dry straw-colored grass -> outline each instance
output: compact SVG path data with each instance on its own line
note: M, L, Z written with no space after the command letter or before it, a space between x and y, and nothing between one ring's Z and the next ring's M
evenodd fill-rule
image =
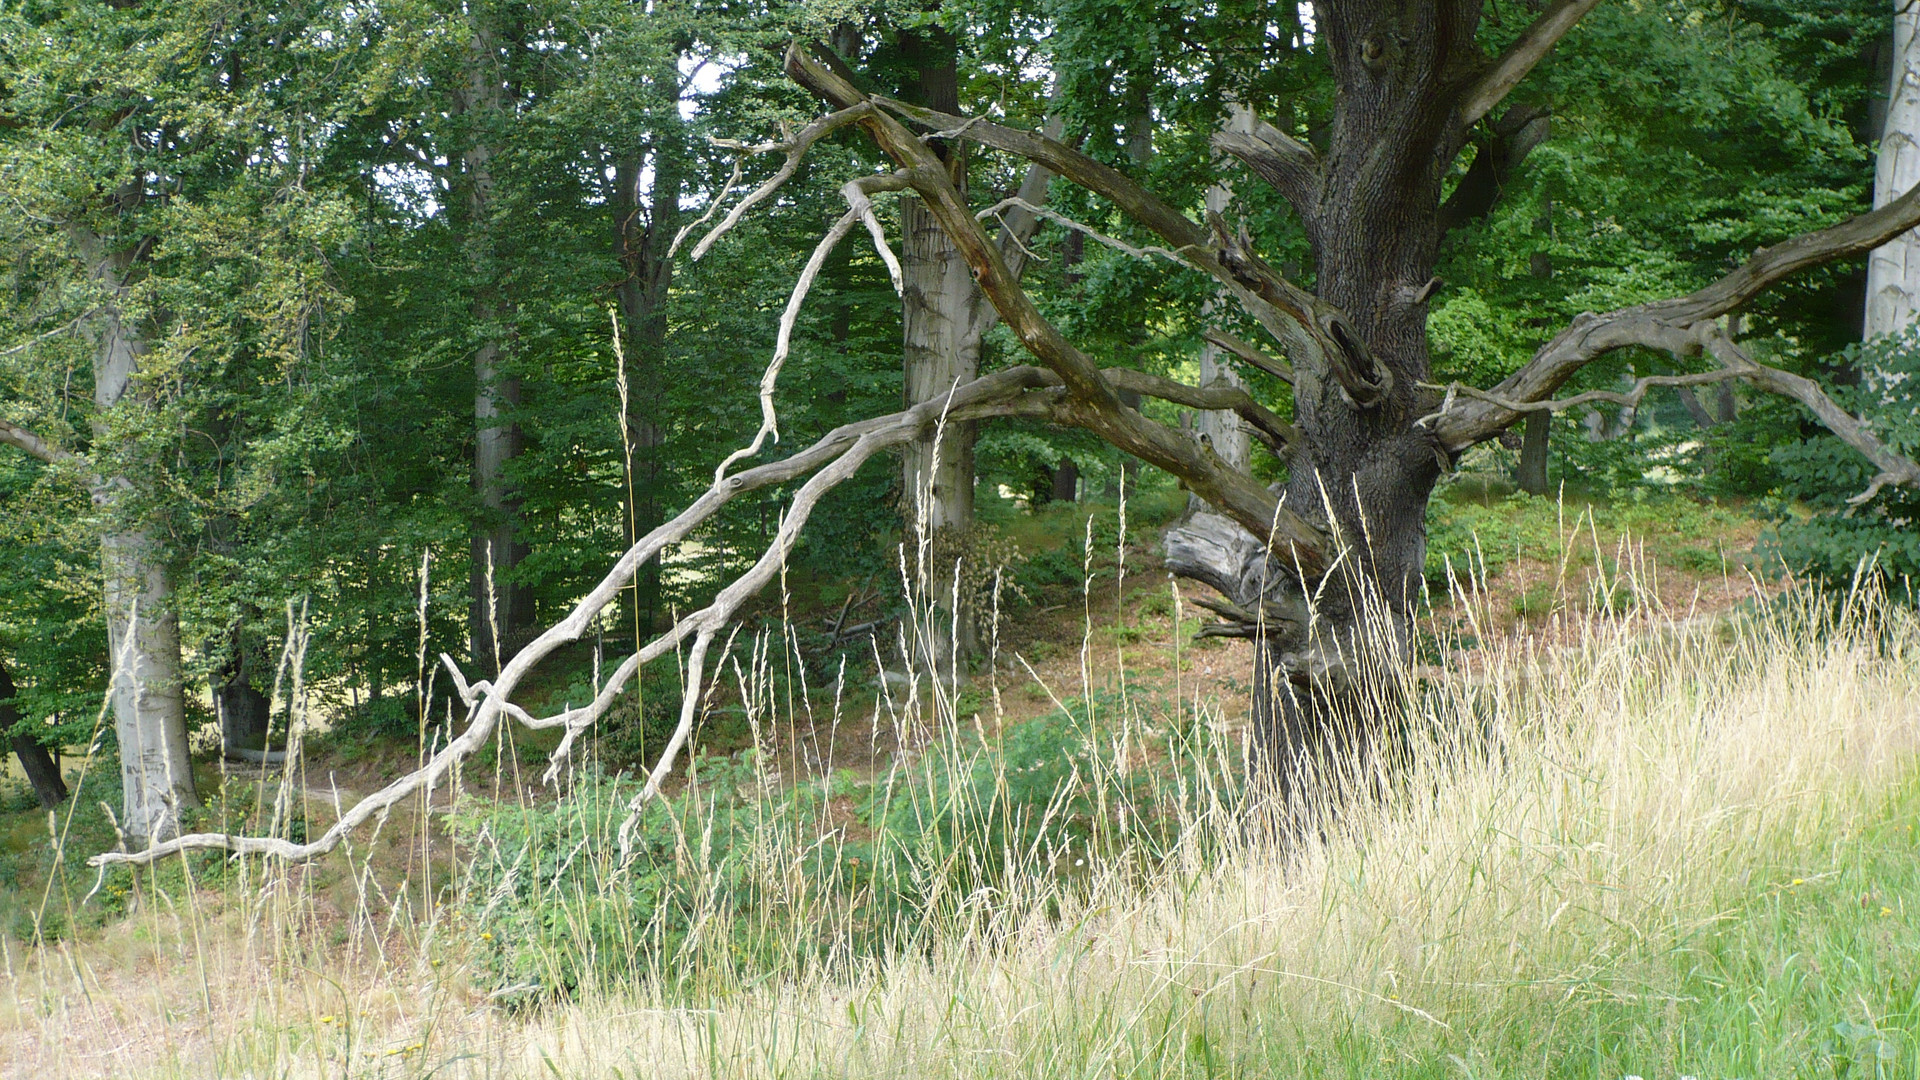
M1920 733L1920 626L1910 611L1856 596L1841 615L1810 601L1721 622L1589 621L1577 646L1533 653L1517 645L1465 676L1421 685L1404 759L1380 789L1285 845L1257 841L1241 817L1197 814L1182 851L1146 878L1124 858L1071 881L1036 863L1006 893L982 897L915 954L710 981L697 991L605 986L538 1010L503 1010L471 986L450 940L477 930L446 923L362 938L359 950L325 946L304 931L297 885L152 906L99 941L10 954L0 1010L0 1050L13 1076L803 1077L818 1076L1591 1075L1575 1058L1609 1069L1639 1053L1642 1075L1716 1075L1716 1064L1784 1075L1811 1058L1828 1022L1768 996L1772 970L1725 1002L1700 993L1702 972L1739 967L1741 955L1711 956L1780 899L1818 886L1823 872L1905 783ZM1893 1034L1876 1046L1881 1066L1915 1060ZM1874 896L1868 905L1897 922L1920 914ZM1863 1024L1895 1024L1863 998Z

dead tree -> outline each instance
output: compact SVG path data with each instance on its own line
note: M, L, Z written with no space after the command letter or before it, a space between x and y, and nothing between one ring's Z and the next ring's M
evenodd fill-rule
M821 496L879 451L925 437L940 425L1016 415L1087 430L1129 455L1174 474L1211 507L1167 538L1170 565L1222 592L1220 633L1250 638L1255 649L1256 770L1285 792L1374 730L1410 657L1414 608L1425 563L1425 507L1436 480L1461 452L1535 413L1606 402L1633 407L1655 386L1700 386L1734 379L1796 399L1880 469L1862 503L1888 484L1920 486L1920 467L1885 444L1808 379L1756 362L1727 335L1722 318L1792 272L1860 255L1920 224L1920 191L1838 225L1763 248L1725 278L1689 295L1580 317L1491 389L1431 384L1426 322L1439 243L1459 208L1442 205L1442 180L1481 122L1518 140L1534 128L1501 102L1598 0L1555 0L1503 55L1487 56L1475 42L1480 5L1469 0L1331 0L1314 5L1341 99L1335 120L1318 149L1258 118L1214 137L1224 159L1272 186L1292 204L1313 246L1318 292L1304 291L1260 258L1253 238L1213 214L1198 222L1118 170L1043 134L866 94L802 44L788 50L787 71L833 110L787 138L758 146L733 144L743 155L784 154L772 177L734 204L693 249L696 258L796 173L808 149L829 133L859 128L896 164L895 172L857 177L842 188L848 207L816 248L785 308L774 356L760 385L761 431L720 465L711 488L685 512L641 539L573 612L507 661L496 680L471 684L446 660L469 709L465 730L417 770L364 800L312 842L201 833L137 852L96 855L94 863L148 862L185 849L223 849L303 860L331 850L352 830L404 799L440 783L506 719L566 730L553 769L644 663L688 642L681 719L638 800L655 796L689 738L714 646L745 599L772 579ZM980 291L1036 363L981 377L902 412L848 425L790 457L732 473L778 435L775 388L799 310L829 250L863 224L899 284L901 271L869 199L878 191L912 192L964 259ZM1152 247L1130 246L1030 204L1024 208L1135 256L1168 259L1208 278L1273 339L1266 348L1214 333L1210 341L1292 383L1296 421L1289 425L1238 386L1193 387L1126 368L1103 367L1045 318L1021 286L989 224L1008 204L974 208L931 145L958 140L1023 159L1097 195L1159 239ZM805 480L763 557L702 610L688 615L617 668L590 704L538 719L510 703L518 682L557 646L582 636L635 572L730 500L762 486ZM1125 405L1135 394L1238 415L1262 444L1289 465L1289 480L1271 490L1198 439ZM1660 350L1706 370L1640 379L1629 391L1552 395L1595 358L1628 345Z

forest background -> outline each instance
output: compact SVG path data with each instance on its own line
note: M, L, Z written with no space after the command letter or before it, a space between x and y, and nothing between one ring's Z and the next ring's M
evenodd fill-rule
M635 540L706 492L721 458L753 442L790 292L845 203L839 185L886 166L864 135L836 132L710 250L700 238L782 161L742 152L821 115L781 65L793 39L828 43L874 92L1049 132L1184 207L1222 207L1286 276L1312 286L1312 253L1294 212L1261 183L1219 186L1208 142L1241 103L1312 143L1330 124L1335 92L1310 5L1253 3L353 3L0 3L0 721L26 786L0 805L0 919L12 940L54 945L194 896L195 882L247 895L249 863L205 852L146 874L83 872L83 855L199 827L304 840L334 817L314 780L277 772L296 728L308 763L372 788L447 744L466 705L440 657L480 679L571 608ZM615 822L679 717L682 673L668 652L599 724L562 801L534 780L555 740L500 741L472 760L471 802L431 804L298 913L298 949L403 939L489 1009L590 999L590 986L673 985L673 1004L867 957L915 954L975 932L980 894L1049 911L1139 894L1139 881L1088 886L1085 862L1234 865L1236 825L1185 817L1193 791L1232 803L1240 706L1177 701L1196 648L1232 696L1247 682L1241 643L1193 639L1201 624L1158 577L1158 533L1196 509L1179 482L1081 430L1003 418L945 431L940 470L923 443L874 460L825 496L767 594L743 610L736 666L700 703L695 766L639 825L640 877L608 877ZM1779 239L1838 224L1870 208L1896 44L1888 5L1862 0L1621 0L1597 5L1476 133L1447 180L1449 224L1428 317L1436 384L1493 385L1575 317L1702 289ZM1421 671L1526 634L1663 608L1646 553L1761 620L1791 580L1902 600L1920 562L1914 489L1875 485L1875 468L1796 403L1723 380L1533 417L1452 464L1429 511ZM1052 322L1111 364L1202 386L1226 379L1292 420L1291 386L1223 346L1217 283L1069 230L1034 203L1139 249L1156 239L1093 195L982 149L956 166L977 207L1000 204L1030 292ZM755 460L780 461L839 425L935 398L950 385L875 249L849 241L827 255L794 324L777 392L779 435ZM1764 363L1814 379L1898 453L1920 452L1920 348L1908 332L1862 341L1868 267L1855 259L1792 276L1726 317L1725 331ZM547 712L578 704L622 658L746 571L776 537L798 482L733 500L638 580L515 700ZM1627 644L1598 668L1692 701L1764 694L1764 653L1823 687L1833 642L1870 641L1896 682L1909 623L1883 631L1807 614L1812 631L1710 647ZM1835 1003L1826 1061L1915 1052L1913 996L1866 964L1861 986L1905 1001L1859 1018ZM1287 475L1231 415L1151 400L1136 405L1270 483ZM929 660L971 674L927 699L945 735L881 738L884 711ZM1584 366L1562 397L1687 372L1671 354L1628 347ZM1124 648L1165 637L1175 701L1148 723L1162 689L1122 679ZM873 706L864 759L806 750L854 698ZM1728 869L1743 827L1709 813L1714 860L1664 850L1645 865ZM1550 4L1488 0L1481 33L1495 52ZM908 257L925 211L882 191L877 220ZM1624 1007L1604 1028L1608 1054L1629 1061L1653 1015ZM994 325L978 341L982 375L1026 361L1015 335ZM1111 585L1112 683L1087 655ZM1888 887L1832 884L1871 929ZM173 717L138 747L116 733L115 712ZM1590 683L1559 669L1539 700L1573 703ZM807 872L804 886L769 873L768 844ZM1395 1045L1443 1070L1449 1043ZM1591 569L1584 599L1565 596L1568 562ZM1673 1030L1731 1030L1729 1021L1691 1014ZM1017 705L1000 699L1018 673L1036 676ZM1461 717L1500 711L1462 690ZM1046 683L1079 674L1079 699Z
M291 601L308 626L307 680L342 697L339 724L413 738L423 657L446 651L481 671L563 611L629 543L701 491L717 458L750 440L760 419L754 395L788 291L838 200L832 184L794 183L697 262L671 249L681 230L773 166L731 149L813 116L813 102L778 71L778 49L797 32L844 41L875 78L909 99L944 76L962 100L1037 128L1052 118L1097 158L1125 164L1178 203L1203 201L1184 167L1226 100L1285 100L1310 132L1328 101L1305 6L1177 12L1152 5L944 6L516 4L23 5L2 13L8 74L0 87L5 292L0 301L0 405L8 422L69 454L64 464L1 448L0 664L11 675L13 735L59 748L88 744L109 670L101 538L140 537L148 608L178 622L180 705L190 727L229 716L229 742L259 739ZM1552 130L1446 250L1431 319L1438 380L1490 383L1572 316L1699 288L1757 244L1840 221L1866 207L1892 49L1887 13L1870 2L1604 4L1549 58L1526 92ZM1838 514L1872 472L1795 405L1723 384L1555 417L1548 475L1586 494L1665 488L1738 503L1773 524L1762 560L1844 576L1867 551L1898 578L1919 561L1901 491L1861 515ZM1039 223L1028 282L1060 324L1130 367L1191 379L1236 369L1204 337L1212 295L1202 283ZM781 387L779 455L848 420L891 410L903 397L899 303L875 254L846 244L829 258L799 322ZM1862 371L1905 371L1905 350L1859 353L1864 268L1840 263L1798 277L1736 315L1745 337L1771 361L1824 379L1903 448L1912 428L1901 393L1857 394ZM995 517L1084 493L1114 495L1128 460L1088 435L1016 420L987 425L970 457L982 521L958 545L991 553ZM791 560L827 604L898 573L896 546L914 513L897 465L877 461L830 495ZM772 488L728 507L624 597L618 623L641 632L698 604L758 556L791 493ZM1235 205L1285 271L1309 262L1282 205L1250 184ZM1569 392L1675 371L1671 357L1625 349L1584 370ZM871 171L876 151L842 136L802 166L834 177ZM1024 174L986 154L969 165L973 188L1012 196ZM102 341L120 332L139 354L132 376L111 388ZM1059 191L1061 211L1144 243L1071 190ZM1018 362L1013 339L996 329L982 345L982 372ZM1237 375L1285 412L1285 387L1251 368ZM1527 3L1493 4L1488 32L1530 17ZM1025 552L1013 574L1061 576L1045 552Z

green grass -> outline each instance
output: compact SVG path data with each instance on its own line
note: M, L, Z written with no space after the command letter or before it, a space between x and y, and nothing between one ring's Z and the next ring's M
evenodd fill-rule
M1540 497L1517 494L1480 498L1470 489L1444 489L1429 507L1427 576L1430 586L1443 593L1447 588L1447 562L1463 583L1472 575L1496 576L1516 559L1527 558L1582 566L1613 557L1624 539L1644 549L1644 556L1663 567L1696 574L1743 576L1755 564L1751 542L1732 539L1754 532L1754 519L1740 508L1699 501L1680 493L1635 489L1618 499Z

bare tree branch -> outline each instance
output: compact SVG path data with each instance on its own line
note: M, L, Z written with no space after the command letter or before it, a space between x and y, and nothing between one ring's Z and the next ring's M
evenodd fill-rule
M1026 349L1060 376L1068 393L1060 409L1069 423L1093 431L1117 447L1182 478L1194 492L1259 535L1271 537L1277 556L1315 574L1328 565L1332 544L1322 531L1298 514L1278 504L1273 494L1246 473L1230 468L1191 439L1120 405L1111 381L1045 318L1013 278L998 248L956 189L943 164L927 145L885 111L873 109L858 122L910 178L911 185L973 271L979 287ZM787 68L793 78L844 112L869 100L852 84L810 57L797 43L787 51ZM1248 290L1229 276L1228 283L1246 294ZM995 126L983 122L973 127L975 133ZM1196 248L1195 257L1212 258ZM1057 142L1039 140L1064 151ZM1068 160L1084 156L1068 151ZM1291 288L1274 274L1279 286Z
M1758 251L1740 268L1690 295L1623 308L1603 315L1583 314L1537 352L1528 363L1489 391L1492 397L1511 402L1537 401L1546 398L1584 365L1614 349L1636 345L1681 355L1696 355L1716 328L1713 322L1794 272L1834 260L1860 256L1920 225L1920 187L1891 203L1828 228L1806 233ZM1457 401L1431 420L1430 427L1441 447L1454 452L1493 436L1510 425L1521 413L1489 398Z
M768 437L778 441L777 414L773 399L779 375L790 352L792 334L807 296L824 265L826 258L858 221L869 220L878 246L886 252L884 235L873 215L866 194L871 191L903 189L909 185L904 174L862 177L843 187L851 207L831 228L816 246L794 287L779 322L774 355L763 375L759 389L762 422L750 444L729 454L716 469L715 483L719 483L733 463L760 453ZM897 289L901 279L897 261L890 264Z
M728 140L715 140L716 145L738 150L747 156L779 151L787 154L786 160L774 175L748 195L728 213L721 223L705 235L695 246L690 258L696 261L702 258L718 240L732 230L750 209L776 192L797 170L807 151L822 137L858 121L871 107L863 104L854 108L840 111L814 121L792 138L772 143L751 145Z
M735 158L729 178L710 202L706 211L698 218L682 226L676 233L665 258L670 261L675 257L687 237L711 220L743 176L745 157Z
M1116 387L1193 408L1211 411L1232 411L1248 422L1256 436L1283 459L1302 447L1301 436L1295 428L1256 401L1245 388L1233 385L1222 380L1205 387L1195 387L1159 376L1124 368L1106 368L1103 372Z
M842 426L792 457L753 468L716 482L687 510L639 540L566 617L520 650L491 683L456 681L469 705L467 728L419 768L354 804L321 836L304 844L277 837L251 837L220 833L188 834L137 852L104 852L89 858L89 865L145 865L188 850L222 850L301 862L333 851L354 831L406 799L445 780L458 763L486 744L502 717L526 718L538 726L566 726L572 734L600 716L642 665L674 648L689 635L709 640L753 593L772 579L819 498L877 452L921 436L941 419L981 419L994 416L1057 417L1061 395L1047 372L1032 366L992 374L956 389L947 400L928 402L899 413ZM584 635L645 561L659 556L740 494L814 473L798 495L773 544L753 568L723 590L709 606L682 619L621 664L590 705L544 719L532 719L509 699L522 679L557 648ZM664 755L651 774L646 791L651 797L672 767L673 756ZM687 699L697 699L702 689L690 671ZM679 729L668 748L676 755L687 735ZM689 718L683 704L682 729Z
M1358 403L1380 398L1378 383L1354 375L1359 366L1349 361L1350 346L1358 342L1358 336L1341 337L1330 328L1345 325L1345 316L1332 306L1297 287L1253 254L1245 240L1222 229L1202 227L1115 169L1051 138L982 120L959 117L886 98L864 99L852 85L811 59L797 45L789 51L789 72L800 82L837 106L846 101L869 100L887 112L934 130L963 130L969 139L1046 166L1050 171L1113 202L1122 212L1163 239L1169 249L1191 265L1220 281L1245 311L1271 335L1300 368L1332 373Z
M1671 376L1648 376L1640 378L1626 393L1602 390L1588 391L1565 399L1534 401L1516 401L1460 383L1445 384L1421 384L1422 388L1445 391L1446 397L1439 410L1416 422L1416 426L1425 426L1445 413L1450 403L1459 395L1497 405L1520 413L1541 412L1557 412L1597 403L1608 403L1628 407L1638 407L1649 390L1656 387L1686 387L1724 382L1742 376L1741 372L1723 369L1718 371Z
M1856 507L1869 502L1887 484L1920 488L1920 464L1890 448L1877 437L1866 423L1843 410L1814 381L1755 361L1729 337L1718 329L1705 335L1704 346L1726 372L1744 379L1753 385L1796 400L1813 412L1825 427L1868 459L1880 470L1865 491L1849 499L1849 504Z
M0 351L0 358L14 355L52 338L71 332L87 319L100 312L101 308L96 307L51 330L43 332L19 344Z
M1018 201L1015 207L999 219L1005 231L1000 240L1000 246L1010 271L1016 279L1022 277L1030 254L1027 245L1038 229L1042 217L1024 208L1044 205L1053 173L1043 164L1034 161L1029 167L1015 196ZM1065 121L1056 114L1048 119L1043 131L1044 137L1057 141L1065 134ZM986 305L985 312L992 313L991 305Z
M1462 98L1456 121L1460 129L1464 130L1480 120L1508 95L1583 17L1599 4L1600 0L1555 0L1522 34L1517 41L1474 81Z
M1011 227L1002 213L1010 208L1023 211L1034 220L1051 220L1065 228L1081 233L1096 242L1136 259L1148 260L1155 256L1186 266L1193 266L1192 262L1179 253L1160 246L1136 247L1102 233L1095 229L1056 211L1027 201L1024 197L1015 196L1003 200L975 214L976 220L996 219L1009 228L1011 236Z

